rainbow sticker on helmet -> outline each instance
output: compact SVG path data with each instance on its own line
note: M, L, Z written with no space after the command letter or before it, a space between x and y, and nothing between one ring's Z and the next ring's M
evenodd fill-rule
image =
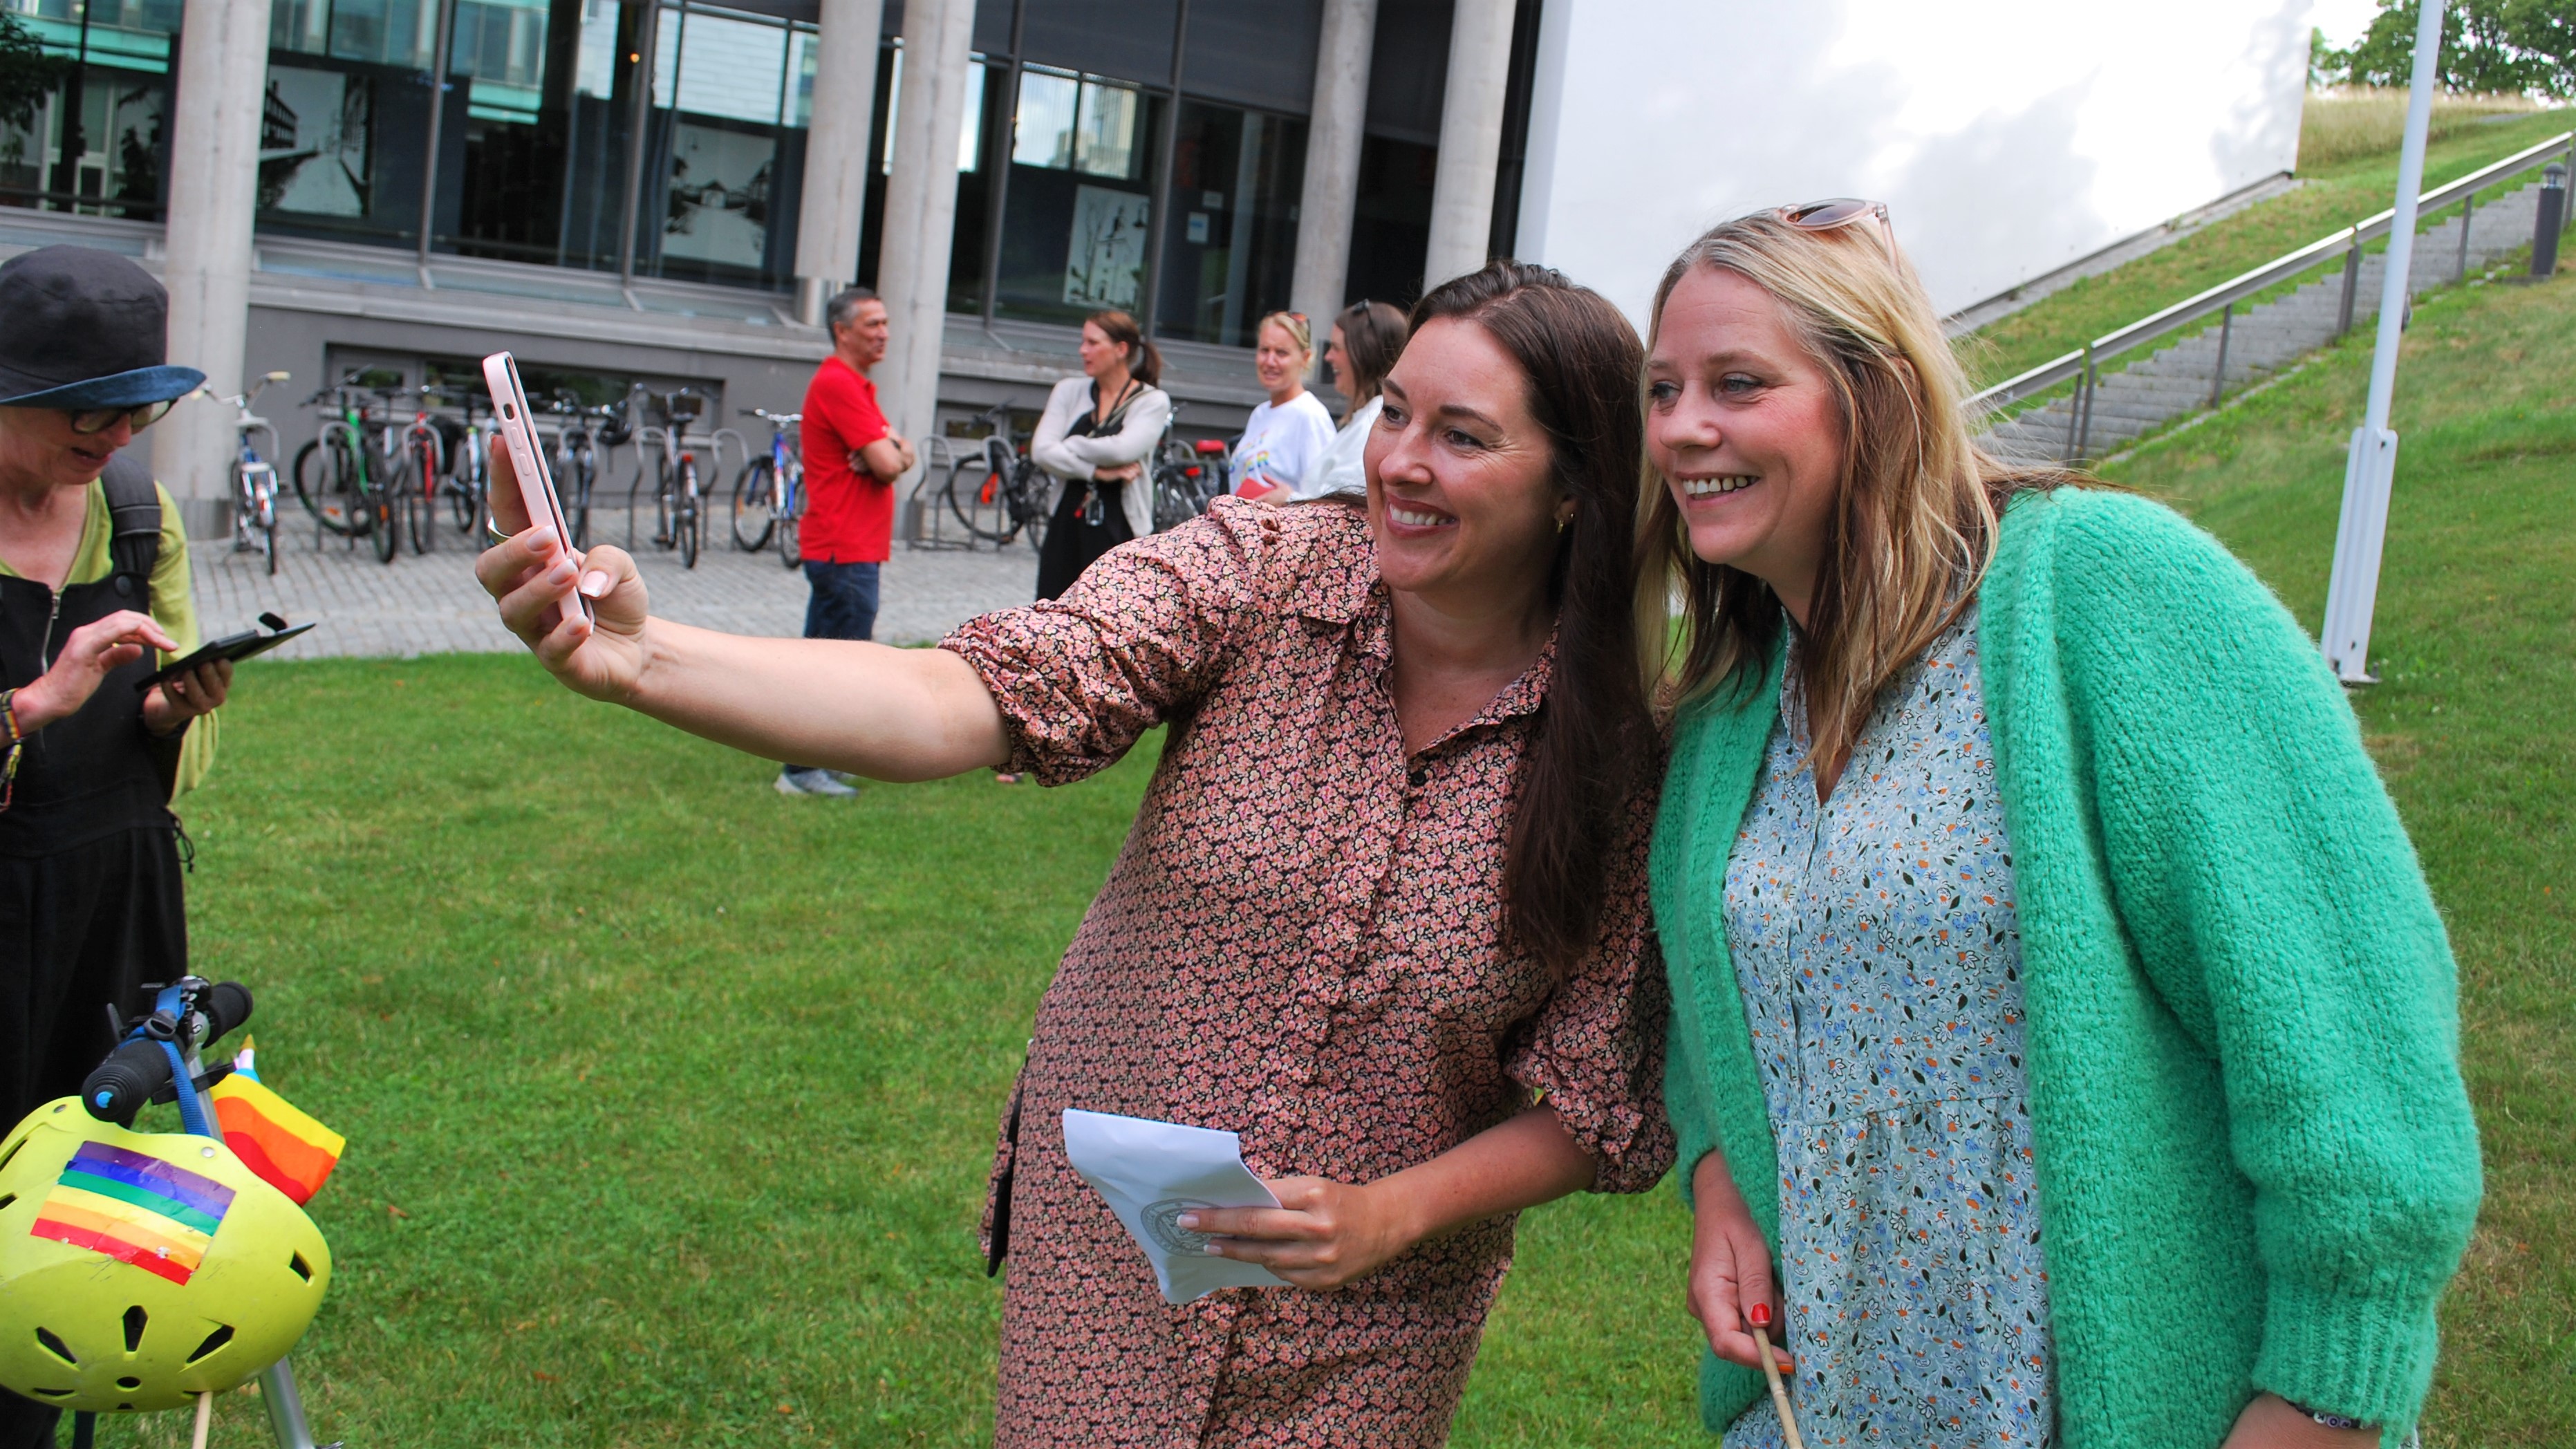
M198 1268L235 1195L233 1188L156 1157L100 1141L84 1142L63 1169L30 1230L30 1235L97 1252L184 1286Z

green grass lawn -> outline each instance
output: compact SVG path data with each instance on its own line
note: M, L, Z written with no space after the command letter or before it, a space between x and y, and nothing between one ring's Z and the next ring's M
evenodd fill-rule
M2108 273L2086 278L1961 340L1959 352L1977 387L1999 382L2082 346L2091 340L2391 207L2399 157L2391 150L2352 156L2302 171L2298 188L2238 212ZM2436 187L2576 126L2576 109L2523 115L2489 124L2470 122L2433 141L2427 148L2425 185Z
M212 783L184 806L200 851L190 890L199 970L255 986L264 1075L351 1140L344 1165L313 1207L338 1259L329 1301L297 1358L319 1432L361 1446L965 1443L986 1437L997 1302L971 1238L997 1108L1048 973L1123 837L1148 761L1059 792L964 781L871 789L850 805L777 798L764 765L567 695L518 657L247 666ZM2387 681L2356 700L2449 920L2462 966L2465 1045L2490 1174L2482 1227L2449 1302L2428 1438L2442 1447L2576 1443L2576 930L2576 654L2576 404L2576 281L2437 296L2420 307L2400 382L2402 454L2374 647ZM1668 1186L1636 1199L1582 1199L1532 1213L1457 1429L1459 1445L1692 1444L1693 1325L1679 1306L1687 1227ZM2228 540L2314 628L2321 610L2343 460L2368 361L2360 338L2295 377L2131 458L2119 479L2175 501ZM105 1444L183 1444L185 1417L171 1414L105 1432ZM246 1395L221 1407L217 1443L265 1442Z

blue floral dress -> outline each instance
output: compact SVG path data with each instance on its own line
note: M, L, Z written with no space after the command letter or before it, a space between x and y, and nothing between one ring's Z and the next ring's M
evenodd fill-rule
M1883 696L1827 804L1817 801L1793 662L1752 805L1733 847L1724 883L1725 923L1779 1152L1779 1245L1787 1341L1797 1358L1791 1398L1806 1445L2033 1446L2055 1442L2045 1276L2024 1067L2021 957L2011 864L1983 704L1972 607ZM1723 1436L1727 1449L1772 1449L1785 1441L1767 1396Z

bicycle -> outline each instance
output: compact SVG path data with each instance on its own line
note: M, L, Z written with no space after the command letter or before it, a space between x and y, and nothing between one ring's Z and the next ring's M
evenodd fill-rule
M547 409L567 420L559 427L553 467L559 497L564 505L574 550L588 548L592 492L601 469L600 450L617 446L632 437L623 402L587 408L570 392L557 391ZM593 417L601 420L595 430L590 423Z
M303 405L328 409L316 437L297 451L291 477L299 501L317 521L316 548L322 548L327 533L350 538L370 537L379 560L390 564L395 548L393 495L370 460L365 430L372 424L363 402L356 399L358 373L353 371L337 385L318 390Z
M738 549L757 553L775 538L784 566L793 570L800 561L798 534L804 506L804 474L797 447L789 442L790 430L801 422L801 414L775 414L761 408L744 409L741 413L770 423L773 434L767 454L747 462L732 492L732 534Z
M427 403L435 388L426 384L416 390L419 398L412 421L399 431L398 460L394 471L395 487L402 501L402 522L416 556L433 551L436 533L436 513L441 491L441 477L446 470L445 437ZM394 433L388 424L389 442Z
M943 490L951 512L972 536L1003 545L1024 534L1034 552L1042 546L1055 479L1040 469L1011 435L1010 405L1004 402L977 415L974 420L992 427L982 449L965 454L955 465Z
M1172 421L1168 421L1156 448L1151 468L1154 531L1166 532L1205 513L1212 499L1225 493L1229 456L1224 442L1208 438L1191 443L1172 438ZM1174 404L1172 420L1176 420L1182 404Z
M457 398L463 416L461 421L438 414L429 419L440 434L448 466L435 492L447 500L460 533L472 540L488 520L489 460L498 432L498 420L489 414L479 422L475 416L475 401L488 398L480 390L440 388L423 390Z
M277 470L274 463L262 458L254 440L256 434L266 432L272 454L279 448L275 425L249 411L252 403L269 385L291 380L287 371L270 372L243 393L215 400L235 406L236 454L229 470L234 519L234 553L257 551L265 556L265 572L273 577L277 570L276 527Z
M637 431L640 439L646 431L659 434L661 453L642 458L628 494L628 547L633 548L634 503L649 468L654 477L656 516L655 546L679 551L684 568L694 569L703 539L702 490L696 461L685 440L685 426L699 416L705 398L691 386L663 394L652 393L638 384L631 395L641 399L649 415L658 415L662 423Z

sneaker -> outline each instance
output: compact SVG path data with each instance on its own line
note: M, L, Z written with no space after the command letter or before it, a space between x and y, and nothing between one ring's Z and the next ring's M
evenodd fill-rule
M783 795L808 795L832 798L848 798L857 796L860 791L836 778L832 772L820 769L783 771L777 778L776 789Z

